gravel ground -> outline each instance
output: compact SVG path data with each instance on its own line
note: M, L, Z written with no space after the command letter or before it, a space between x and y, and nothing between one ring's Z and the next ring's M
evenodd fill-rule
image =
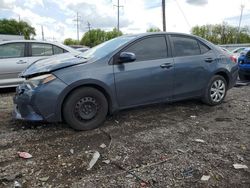
M250 187L250 86L242 86L230 90L223 104L213 107L207 106L198 101L184 101L176 103L155 105L123 111L109 118L101 128L85 132L77 132L63 124L40 124L17 122L12 120L11 113L13 106L12 100L13 90L1 91L0 104L0 187L11 187L20 184L24 187L142 187L244 187ZM91 170L87 170L90 161L95 151L100 152L100 157ZM33 157L29 159L18 158L17 151L25 151L30 153ZM233 163L248 165L248 169L234 169ZM209 180L205 181L200 180L203 175L210 176Z

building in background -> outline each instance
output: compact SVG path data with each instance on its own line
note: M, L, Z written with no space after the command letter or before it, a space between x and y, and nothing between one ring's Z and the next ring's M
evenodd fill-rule
M18 40L24 40L24 36L18 35L10 35L0 34L0 42L3 41Z

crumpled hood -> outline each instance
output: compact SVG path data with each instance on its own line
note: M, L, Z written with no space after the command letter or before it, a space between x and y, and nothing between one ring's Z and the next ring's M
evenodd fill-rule
M20 75L20 76L24 78L33 77L33 76L42 74L49 73L56 70L76 65L83 63L86 63L87 61L85 58L80 55L73 54L69 53L64 53L66 54L62 54L51 57L46 59L42 59L35 62L25 69Z

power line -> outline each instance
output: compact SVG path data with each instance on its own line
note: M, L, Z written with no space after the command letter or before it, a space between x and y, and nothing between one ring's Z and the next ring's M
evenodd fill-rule
M117 7L117 30L120 31L120 8L124 7L120 5L120 1L118 0L117 1L117 5L112 5L116 7Z
M187 18L187 17L181 7L177 0L175 0L176 3L178 8L182 14L184 18L187 25L188 25L189 29L191 29L191 26Z

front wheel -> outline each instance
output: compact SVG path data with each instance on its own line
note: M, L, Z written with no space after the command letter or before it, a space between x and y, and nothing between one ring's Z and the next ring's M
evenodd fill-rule
M87 87L85 88L81 88L77 89L74 91L69 95L64 103L63 108L63 116L66 123L70 125L73 129L78 130L90 130L96 128L102 124L105 120L106 116L108 112L108 103L106 97L98 90L94 88Z
M216 76L213 76L208 85L205 91L205 93L203 97L203 102L207 104L212 106L217 105L222 103L226 95L227 91L227 83L223 76L218 75L214 75Z

